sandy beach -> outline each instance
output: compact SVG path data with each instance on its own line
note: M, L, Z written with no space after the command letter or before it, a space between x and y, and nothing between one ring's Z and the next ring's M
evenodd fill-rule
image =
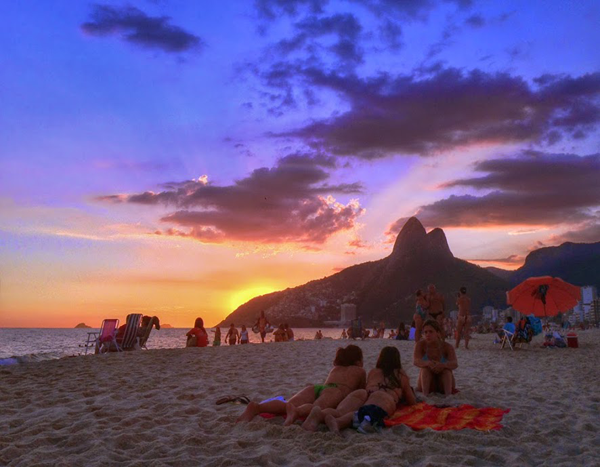
M447 399L437 395L426 399L431 404L490 406L509 409L500 431L482 432L471 430L436 432L429 429L417 432L405 426L390 427L381 434L363 435L347 429L340 438L324 430L308 434L298 425L284 429L282 417L267 421L259 417L247 424L234 424L245 406L231 403L217 406L215 400L227 394L246 395L257 401L280 395L288 397L308 383L324 382L337 347L347 342L330 340L212 348L153 350L73 358L0 368L0 402L2 409L0 429L0 464L13 466L168 465L178 466L279 465L299 466L474 465L597 465L600 461L600 399L599 330L579 332L579 349L541 349L539 336L523 351L500 350L490 335L475 335L471 350L458 349L459 367L455 374L460 393ZM415 386L417 371L412 365L413 343L376 339L357 343L362 347L367 371L373 367L381 347L392 344L400 348L403 364Z

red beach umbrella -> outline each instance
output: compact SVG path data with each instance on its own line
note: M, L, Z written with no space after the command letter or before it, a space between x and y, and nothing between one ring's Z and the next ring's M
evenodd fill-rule
M536 316L543 317L554 316L561 312L567 311L575 306L580 299L581 295L581 288L566 282L561 279L548 276L541 277L532 277L527 279L511 290L507 292L507 300L508 304L521 313L528 314L532 313Z

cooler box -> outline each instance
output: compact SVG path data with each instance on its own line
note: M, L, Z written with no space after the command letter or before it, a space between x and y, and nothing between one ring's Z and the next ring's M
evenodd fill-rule
M567 346L570 348L578 348L578 337L576 333L571 332L569 333L568 333L566 337L567 339Z

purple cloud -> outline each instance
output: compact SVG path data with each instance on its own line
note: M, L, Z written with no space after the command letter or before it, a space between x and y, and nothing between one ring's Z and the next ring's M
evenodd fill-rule
M169 24L171 19L167 16L153 17L147 15L142 11L134 7L124 7L120 8L107 5L95 5L91 15L91 21L82 24L81 28L85 33L96 36L117 36L129 43L147 48L154 48L161 49L166 52L174 53L183 52L195 48L201 47L203 43L199 37L188 32L178 26Z
M227 241L250 241L268 243L279 243L286 242L319 244L324 242L333 234L353 227L356 220L365 210L354 200L345 205L336 202L330 195L334 193L345 194L357 194L363 191L360 183L340 184L331 185L327 183L330 175L324 168L331 168L333 163L331 158L324 156L309 157L300 155L292 155L280 159L275 167L254 170L249 176L228 186L212 185L205 180L166 183L160 193L148 192L136 194L102 196L99 200L117 203L176 206L178 210L163 217L160 221L176 226L166 230L165 234L191 237L208 243L219 243Z
M548 154L532 151L528 151L515 158L495 159L478 162L475 166L476 171L489 172L486 176L456 180L444 185L444 187L466 187L482 190L494 190L482 196L466 195L454 195L419 208L416 215L425 226L460 227L506 225L521 225L538 226L564 224L582 225L584 230L576 229L581 234L595 234L598 215L594 212L600 205L600 185L597 180L600 169L600 153L581 157L573 154ZM407 218L401 218L389 227L388 234L392 235L399 231ZM575 231L569 234L572 238L577 235Z
M338 155L372 159L401 154L433 155L441 151L474 144L555 141L565 134L575 137L583 137L593 130L600 120L600 73L587 74L580 77L562 76L544 76L531 85L521 78L504 73L491 74L476 70L466 73L453 68L440 69L421 79L408 75L394 77L384 74L370 79L324 71L315 67L292 66L282 62L271 67L270 74L264 75L265 82L272 86L289 86L290 81L300 76L306 86L317 86L335 91L350 103L351 109L346 112L279 135L298 138L314 148Z

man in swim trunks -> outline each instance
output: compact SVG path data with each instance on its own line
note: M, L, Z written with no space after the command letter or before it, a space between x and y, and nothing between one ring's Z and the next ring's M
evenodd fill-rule
M238 342L240 335L239 336L239 331L235 328L234 323L231 323L230 327L227 334L225 338L225 341L229 343L229 345L234 345Z
M426 298L428 305L428 313L430 318L435 320L439 323L442 330L442 335L444 328L444 321L445 303L443 295L438 293L434 284L430 284L428 287L428 293Z
M262 310L260 316L257 321L256 325L258 326L261 339L262 343L266 342L265 341L266 333L266 329L270 324L265 316L265 314L264 310Z
M471 299L468 297L466 287L461 287L459 293L456 303L458 307L458 313L456 335L456 343L455 348L458 350L462 332L464 331L465 349L468 349L470 337L471 317L470 313L471 305Z

